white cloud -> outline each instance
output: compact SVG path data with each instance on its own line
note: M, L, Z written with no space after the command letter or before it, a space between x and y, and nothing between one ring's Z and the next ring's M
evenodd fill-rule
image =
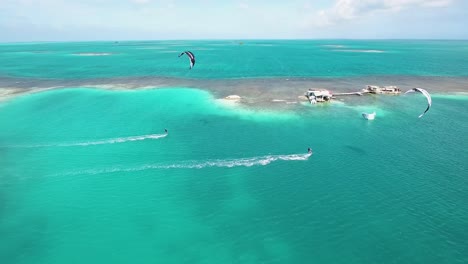
M312 24L316 26L323 26L335 24L365 16L372 15L378 12L397 12L401 10L413 7L419 8L424 7L428 8L433 7L445 7L452 4L454 0L337 0L332 8L321 10L317 12L315 17L312 21Z
M452 0L436 0L432 1L429 1L423 5L430 7L445 7L450 5L451 3L452 5Z

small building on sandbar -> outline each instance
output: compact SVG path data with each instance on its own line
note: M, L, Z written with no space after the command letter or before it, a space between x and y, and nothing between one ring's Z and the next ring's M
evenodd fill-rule
M401 92L401 90L396 86L381 86L371 85L367 85L365 89L361 90L366 93L381 94L400 94Z
M309 89L305 94L305 96L309 101L311 104L315 104L319 102L326 102L331 100L332 98L332 93L329 91L325 89Z

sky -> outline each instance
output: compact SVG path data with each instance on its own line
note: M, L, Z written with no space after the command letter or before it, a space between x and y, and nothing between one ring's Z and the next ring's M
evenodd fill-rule
M0 0L0 42L35 41L113 40L204 39L468 39L468 0L250 0L84 0Z

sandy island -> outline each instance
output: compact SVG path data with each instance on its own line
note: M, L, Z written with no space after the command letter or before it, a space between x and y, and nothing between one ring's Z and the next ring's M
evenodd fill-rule
M425 77L403 76L376 76L372 77L340 78L258 78L240 79L193 79L158 77L126 77L78 80L74 79L69 80L22 78L12 78L8 77L0 78L0 102L17 96L56 89L71 88L91 88L111 90L135 90L142 89L175 88L179 87L206 90L213 94L215 98L246 106L266 108L288 108L300 106L306 99L303 95L308 88L323 88L329 90L333 93L359 91L367 85L396 85L404 91L414 87L422 87L432 93L448 93L454 95L468 95L468 77ZM351 96L338 97L338 101L358 102L368 100L368 96Z

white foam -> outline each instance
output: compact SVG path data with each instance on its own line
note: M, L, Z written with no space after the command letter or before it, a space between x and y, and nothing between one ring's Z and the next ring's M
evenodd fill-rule
M273 99L272 102L279 103L293 104L297 104L299 102L295 101L289 101L282 99Z
M103 52L95 52L97 53L91 52L87 52L89 53L75 53L72 55L79 56L108 56L113 55L113 53Z
M129 168L122 168L118 167L103 169L96 169L76 171L69 172L59 175L81 175L86 174L91 175L120 172L133 172L149 170L166 169L199 169L215 167L223 167L227 168L240 167L263 166L267 165L275 161L281 160L284 161L306 161L313 153L308 153L304 154L276 155L259 156L249 158L229 159L217 159L201 161L192 160L190 161L183 161L178 163L168 164L149 164L137 167Z
M0 146L0 147L17 148L31 148L52 147L69 147L84 146L88 146L108 144L122 143L134 141L139 141L149 139L158 139L163 138L167 136L167 134L149 134L147 135L135 136L115 138L106 139L93 141L75 142L65 143L58 143L42 144L22 145Z
M386 51L380 50L367 50L351 49L337 49L332 51L341 52L348 52L365 53L383 53Z
M322 45L323 47L336 48L343 48L346 46L342 45Z

